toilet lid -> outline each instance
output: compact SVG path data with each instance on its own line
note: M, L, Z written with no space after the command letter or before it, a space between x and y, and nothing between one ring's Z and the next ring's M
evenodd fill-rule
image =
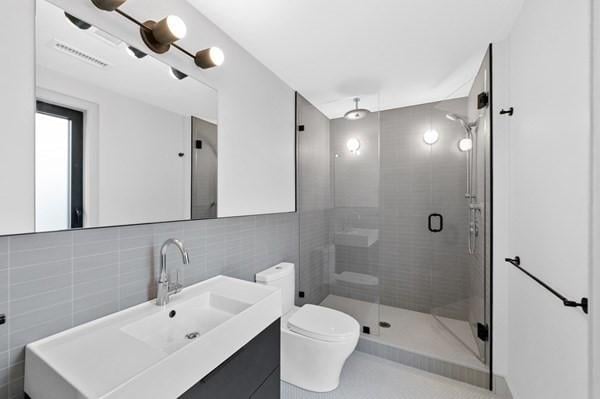
M302 307L291 316L288 321L288 328L292 331L305 336L323 341L334 342L343 341L359 335L359 324L355 319L344 313L324 307L307 304Z

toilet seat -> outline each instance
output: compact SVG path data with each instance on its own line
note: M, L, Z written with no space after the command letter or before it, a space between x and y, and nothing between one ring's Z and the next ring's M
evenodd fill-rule
M344 313L325 307L307 304L303 306L291 315L287 322L287 327L292 331L298 334L318 340L329 342L341 342L353 339L358 335L360 326L356 320Z

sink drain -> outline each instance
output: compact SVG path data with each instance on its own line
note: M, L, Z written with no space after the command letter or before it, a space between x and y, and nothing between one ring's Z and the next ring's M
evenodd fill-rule
M185 337L190 340L194 339L200 336L200 333L198 332L193 332L186 334Z
M380 327L385 328L390 328L391 326L391 324L385 321L380 321L379 324Z

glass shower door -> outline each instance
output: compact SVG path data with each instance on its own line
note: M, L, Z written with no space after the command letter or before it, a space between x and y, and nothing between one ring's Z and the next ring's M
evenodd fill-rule
M490 76L490 56L488 51L468 97L462 100L464 109L447 119L444 138L435 147L432 154L433 186L433 205L444 218L444 229L433 237L432 284L433 288L432 307L434 316L446 328L485 365L489 359L490 292L491 184L491 161L490 157L491 127L490 101L491 97ZM462 126L458 131L455 126Z

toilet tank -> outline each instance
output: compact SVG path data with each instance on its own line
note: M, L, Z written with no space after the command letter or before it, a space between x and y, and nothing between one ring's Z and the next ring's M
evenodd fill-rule
M255 278L257 283L280 288L282 297L282 315L284 315L290 311L294 306L295 286L295 280L294 263L281 263L255 274Z

